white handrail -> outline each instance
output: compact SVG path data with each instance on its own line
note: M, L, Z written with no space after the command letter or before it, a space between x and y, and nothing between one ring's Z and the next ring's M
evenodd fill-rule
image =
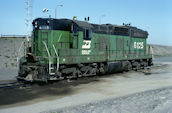
M57 67L56 69L58 72L59 68L59 57L55 47L53 43L53 48L57 57Z
M48 54L49 60L49 73L50 75L54 75L56 73L52 73L51 70L52 69L51 64L51 58L50 53L46 44L44 40L43 43L45 46L46 50Z
M149 44L150 50L150 54L152 55L152 59L154 59L154 54L153 47L150 45Z
M44 40L43 43L45 47L48 54L49 59L51 57L50 54L50 53L46 44Z
M62 34L63 33L61 33L58 39L58 43L60 41Z

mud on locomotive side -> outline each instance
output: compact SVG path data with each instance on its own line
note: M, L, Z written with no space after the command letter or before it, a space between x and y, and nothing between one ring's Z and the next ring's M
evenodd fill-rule
M108 24L102 24L100 25L96 24L92 24L86 21L82 21L66 19L40 18L38 18L33 21L33 29L32 34L31 47L27 47L27 53L20 60L19 72L17 77L20 81L22 79L28 81L40 81L59 80L67 78L75 78L85 76L92 76L98 74L105 74L118 72L123 71L128 71L132 69L137 70L152 65L152 56L151 49L149 45L147 45L148 32L129 25L124 25L120 26Z

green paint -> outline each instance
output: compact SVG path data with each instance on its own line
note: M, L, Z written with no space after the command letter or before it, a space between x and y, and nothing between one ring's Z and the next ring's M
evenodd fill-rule
M41 57L41 60L37 62L40 63L44 63L48 64L48 55L45 47L43 43L43 41L46 43L50 52L51 57L51 61L55 64L56 64L56 56L52 45L54 45L58 54L60 58L60 64L74 64L81 63L98 62L102 62L120 60L142 59L152 58L151 57L150 51L147 50L146 38L135 38L127 36L111 35L103 34L99 34L93 33L90 45L90 48L86 48L82 48L84 44L87 47L89 46L89 42L84 42L83 37L83 32L79 32L75 34L67 31L49 30L35 30L37 31L33 31L32 48L32 53L37 57Z

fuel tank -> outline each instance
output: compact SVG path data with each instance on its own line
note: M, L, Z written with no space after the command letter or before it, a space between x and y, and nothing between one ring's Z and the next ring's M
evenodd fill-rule
M107 65L107 69L106 73L109 74L120 72L122 72L128 70L129 66L130 66L130 62L128 61L116 61L114 62L108 62Z

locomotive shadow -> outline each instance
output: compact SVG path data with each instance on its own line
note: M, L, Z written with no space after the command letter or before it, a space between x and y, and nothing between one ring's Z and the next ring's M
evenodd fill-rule
M43 84L41 85L37 84L33 84L29 87L24 88L10 89L0 89L0 108L10 107L8 106L11 105L15 105L19 104L23 102L29 102L29 103L33 101L37 101L38 98L38 101L43 100L43 101L50 100L54 100L54 98L58 99L62 98L66 96L69 96L75 93L76 91L75 86L77 86L83 84L88 84L91 82L98 82L100 81L98 76L93 76L95 77L87 77L79 78L76 80L70 80L70 82L66 80L61 81L57 81L51 82L47 84Z

